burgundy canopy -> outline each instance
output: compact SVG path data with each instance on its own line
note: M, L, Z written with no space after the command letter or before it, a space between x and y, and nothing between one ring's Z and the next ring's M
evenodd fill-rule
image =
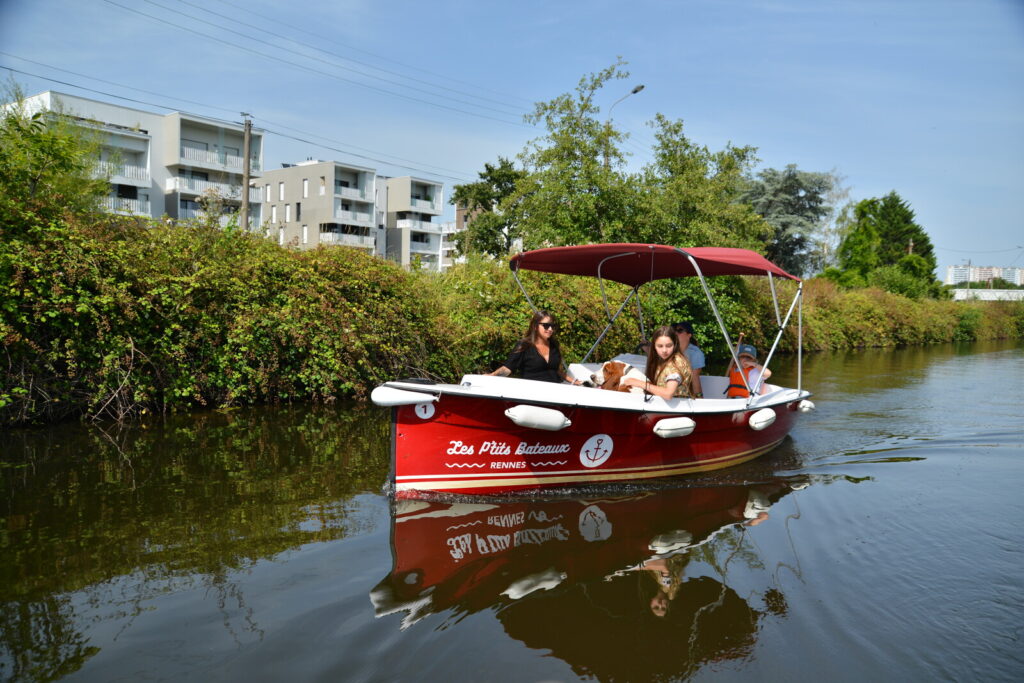
M800 281L754 251L735 248L696 247L684 249L663 245L626 243L622 244L599 244L545 248L518 254L511 259L510 266L513 270L530 270L563 274L600 277L633 286L658 279L696 276L697 272L687 255L692 256L703 275L773 275Z

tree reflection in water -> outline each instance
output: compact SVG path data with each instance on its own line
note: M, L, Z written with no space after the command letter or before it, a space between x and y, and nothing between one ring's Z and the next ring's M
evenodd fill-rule
M767 521L771 505L804 483L793 479L755 485L665 489L595 498L505 502L478 500L472 502L400 501L396 504L392 536L393 569L370 594L378 616L400 615L399 628L406 629L435 613L441 617L440 629L474 611L493 610L507 633L530 647L548 651L567 662L578 675L611 680L687 675L708 663L744 657L751 651L761 619L786 614L786 600L771 573L765 572L755 547L747 540L746 527ZM739 570L747 587L755 577L763 586L742 596L730 585L730 575Z
M115 620L122 633L156 596L203 586L222 614L224 627L236 641L261 639L263 632L232 575L302 544L342 538L364 523L351 515L349 499L359 492L380 491L388 471L386 414L347 407L257 409L176 417L119 429L67 425L40 432L26 431L0 434L0 507L0 542L0 680L54 680L77 670L100 649L89 644L88 632L99 621Z

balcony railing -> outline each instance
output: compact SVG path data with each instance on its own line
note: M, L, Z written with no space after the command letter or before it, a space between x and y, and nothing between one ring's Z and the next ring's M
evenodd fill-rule
M338 245L362 247L362 248L375 248L375 237L371 236L366 236L354 235L332 232L324 232L320 234L320 243L327 245L333 244Z
M192 194L199 195L211 189L216 190L222 198L236 200L240 200L241 186L222 183L188 177L173 177L167 179L166 190L170 192L178 192L184 194ZM258 187L250 187L250 202L262 203L263 189Z
M335 195L341 197L345 198L365 201L369 201L368 196L368 192L364 189L353 187L349 187L335 186Z
M197 149L193 147L183 146L181 148L181 161L236 169L241 172L244 166L244 157L228 154L223 152ZM260 171L260 165L258 157L252 157L250 164L250 171Z
M438 213L442 212L441 211L440 203L429 200L427 200L412 198L409 203L413 209L419 210L423 210Z
M433 234L442 234L442 225L429 222L410 219L401 219L396 222L396 227L403 229L407 229L418 232L423 232Z
M150 177L148 168L126 164L120 164L107 161L99 161L97 167L97 173L102 176L109 177L112 182L117 182L118 179L123 179L145 183L149 183Z
M133 199L108 196L101 199L101 205L105 210L109 212L139 215L150 215L150 202L148 198L141 198Z
M178 220L195 219L199 219L206 220L207 214L200 209L186 208L179 208L178 213ZM231 213L220 214L218 220L218 224L222 227L226 226L233 218L237 218L237 214ZM250 227L257 224L250 216Z
M373 215L370 213L336 210L333 214L334 219L350 224L361 225L371 227L373 226Z

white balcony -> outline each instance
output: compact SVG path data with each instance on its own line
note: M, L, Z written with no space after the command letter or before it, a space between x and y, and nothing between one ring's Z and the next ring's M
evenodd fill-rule
M180 162L190 165L200 165L231 169L241 173L244 167L244 161L243 157L222 152L198 149L182 145L180 149ZM252 157L250 164L250 171L256 171L261 169L258 157Z
M204 180L188 177L173 177L167 179L166 188L167 192L177 192L181 194L201 195L208 190L216 190L222 198L240 201L241 186ZM262 203L263 188L255 187L250 187L250 203Z
M109 178L110 182L114 184L133 185L143 187L147 187L150 182L150 176L148 168L134 165L114 163L109 161L99 161L96 169L98 176Z
M364 201L372 201L367 190L354 187L345 187L335 186L335 196L343 198Z
M440 202L436 201L427 200L412 198L410 204L413 210L440 214L442 210Z
M320 240L320 244L349 246L373 249L375 246L375 237L371 236L364 236L345 234L333 232L324 232L319 234Z
M150 215L150 202L148 198L141 198L133 199L110 196L106 196L101 201L101 205L103 209L109 212L130 215Z
M374 227L374 222L372 213L357 212L340 210L336 210L333 214L334 219L349 224L370 227Z
M200 209L195 209L187 208L183 209L179 207L178 212L178 220L194 220L192 219L206 220L207 214ZM221 214L218 220L218 224L222 227L226 227L232 220L237 218L237 214L231 213ZM250 218L250 228L254 225L253 220Z
M442 225L429 222L410 219L400 219L396 223L397 228L411 230L417 232L423 232L438 235L442 233Z

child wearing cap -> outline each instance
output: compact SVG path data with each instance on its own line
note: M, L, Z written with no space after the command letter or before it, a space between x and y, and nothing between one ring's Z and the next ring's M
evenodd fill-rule
M746 385L753 389L762 376L766 381L771 375L771 371L758 364L756 348L749 344L740 344L737 348L737 356L743 371L736 368L735 361L731 361L728 368L729 384L725 395L729 398L747 398L750 394ZM763 383L758 393L765 394L768 388ZM745 373L747 380L747 385L744 384L743 377Z

